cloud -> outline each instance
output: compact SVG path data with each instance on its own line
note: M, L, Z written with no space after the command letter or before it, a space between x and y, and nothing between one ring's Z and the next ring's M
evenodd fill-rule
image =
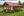
M14 1L10 0L7 1L10 2L14 2L18 3L19 0L15 1L15 0ZM1 6L5 1L0 1ZM22 4L24 1L24 0L20 0Z
M4 2L5 1L0 1L1 6Z

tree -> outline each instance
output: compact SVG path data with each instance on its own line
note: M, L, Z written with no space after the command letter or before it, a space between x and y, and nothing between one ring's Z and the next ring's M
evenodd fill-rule
M0 5L0 7L3 7L3 5Z
M22 8L24 8L24 1L22 4Z
M18 4L20 4L21 6L21 4L20 0L19 0Z
M22 5L23 7L24 9L24 1Z
M23 4L24 6L24 1Z

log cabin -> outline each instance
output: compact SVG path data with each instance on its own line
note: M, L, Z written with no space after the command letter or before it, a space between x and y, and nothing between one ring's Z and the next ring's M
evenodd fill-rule
M22 6L20 4L16 3L8 2L6 2L3 4L5 8L3 9L6 9L6 12L10 11L11 13L11 11L17 9L15 8L20 8Z

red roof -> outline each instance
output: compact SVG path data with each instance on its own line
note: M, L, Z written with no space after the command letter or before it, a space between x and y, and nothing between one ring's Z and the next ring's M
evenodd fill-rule
M7 2L6 3L10 5L8 6L22 6L16 3L8 2Z

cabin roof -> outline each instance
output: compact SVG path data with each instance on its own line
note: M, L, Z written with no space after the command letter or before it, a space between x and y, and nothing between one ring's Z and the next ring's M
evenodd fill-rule
M20 4L16 3L8 2L3 3L8 5L9 3L9 6L22 6Z

